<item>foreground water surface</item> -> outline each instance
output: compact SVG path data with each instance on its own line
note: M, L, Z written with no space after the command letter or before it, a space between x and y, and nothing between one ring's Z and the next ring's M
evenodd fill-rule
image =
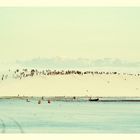
M43 101L42 104L37 104L37 100L31 100L31 102L26 102L26 100L16 99L0 99L0 132L3 133L140 133L140 102L73 102L53 101L49 105L47 101Z

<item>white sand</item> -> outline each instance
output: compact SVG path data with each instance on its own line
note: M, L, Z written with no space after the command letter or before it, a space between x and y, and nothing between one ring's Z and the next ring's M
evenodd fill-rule
M24 95L25 96L83 96L87 95L92 96L140 96L140 77L136 76L115 75L86 75L82 76L76 75L59 75L55 76L38 76L25 78L21 80L17 79L19 80L14 79L9 81L7 80L0 82L0 96L16 96L19 94L20 96Z

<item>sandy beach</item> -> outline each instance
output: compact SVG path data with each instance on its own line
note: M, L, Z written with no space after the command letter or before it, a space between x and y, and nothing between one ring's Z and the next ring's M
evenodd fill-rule
M85 95L92 96L121 96L128 96L132 97L136 96L140 97L140 77L136 75L122 75L124 74L116 75L96 75L89 74L85 75L49 75L45 76L41 75L19 79L10 79L4 80L0 82L0 96L52 96L87 96Z

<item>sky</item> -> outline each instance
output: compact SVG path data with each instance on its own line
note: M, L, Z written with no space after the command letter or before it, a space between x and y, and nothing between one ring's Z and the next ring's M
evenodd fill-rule
M74 58L74 59L79 58L97 59L110 58L124 59L130 61L139 61L140 59L140 8L136 8L123 7L119 8L103 7L42 7L14 8L2 8L1 6L0 11L0 61L3 62L7 61L24 60L28 60L36 58L51 58L55 57Z

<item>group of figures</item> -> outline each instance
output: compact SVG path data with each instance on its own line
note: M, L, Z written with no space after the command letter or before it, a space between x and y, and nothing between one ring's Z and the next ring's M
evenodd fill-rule
M40 71L36 69L30 69L32 70L24 69L21 70L18 69L14 71L12 75L13 78L16 79L21 79L27 77L31 77L40 75L41 76L57 75L85 75L89 74L96 75L113 75L111 74L116 75L120 75L121 73L114 71L114 72L97 71L87 71L71 70L40 70ZM4 75L4 73L1 78L1 80L4 80L8 78L8 74ZM126 73L122 73L124 75L133 75L135 74ZM140 76L140 74L136 74L134 75L136 76Z
M43 102L41 101L46 101L42 95L41 99L38 100L38 104L41 104ZM51 100L49 99L47 101L49 105L51 102ZM26 102L30 102L30 101L27 97ZM19 95L18 96L19 98Z

